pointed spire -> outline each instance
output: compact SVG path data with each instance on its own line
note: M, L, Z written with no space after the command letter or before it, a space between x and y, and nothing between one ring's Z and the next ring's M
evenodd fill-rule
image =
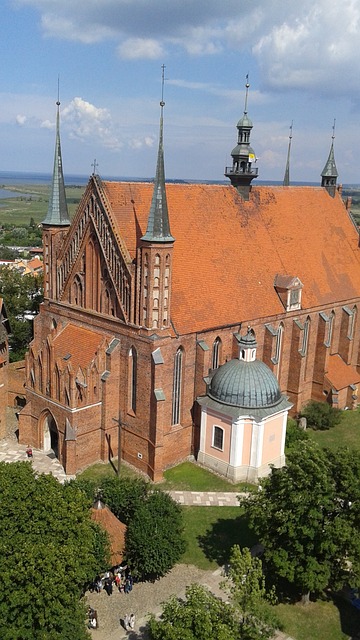
M175 241L170 232L170 227L168 213L165 184L164 156L163 147L163 110L165 103L163 99L164 95L164 77L165 65L162 65L162 92L160 105L161 109L160 116L160 125L159 144L156 173L154 183L154 189L150 209L146 233L141 239L149 242L164 243Z
M60 137L60 118L59 109L60 105L59 96L59 84L58 86L57 114L56 119L56 138L54 162L51 190L47 215L42 224L50 226L69 226L70 222L67 205L64 180L63 174Z
M284 176L283 185L284 186L289 186L290 184L290 156L291 148L292 136L293 122L292 120L290 127L289 137L288 150L286 167Z
M335 161L334 151L335 125L336 121L334 118L333 129L331 146L328 158L321 175L322 178L321 185L326 188L330 195L334 196L336 188L336 180L338 176L338 173Z

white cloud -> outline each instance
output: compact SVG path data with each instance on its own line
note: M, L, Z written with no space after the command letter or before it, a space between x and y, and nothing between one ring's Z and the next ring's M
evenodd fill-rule
M54 129L55 125L55 123L50 121L51 120L46 119L40 123L40 127L46 129Z
M64 128L67 132L69 137L77 139L83 142L100 145L109 149L120 149L123 145L115 133L113 124L110 113L107 109L97 107L79 97L75 97L63 110L61 115Z
M164 56L164 49L158 41L151 39L131 38L124 41L118 48L119 56L125 59L158 59Z
M128 146L133 149L140 149L144 147L153 147L155 140L154 138L149 136L145 136L144 138L133 138L128 141Z
M262 73L262 81L266 87L286 89L319 89L330 95L335 91L341 92L360 91L360 0L347 0L346 4L333 0L285 0L260 0L254 4L231 0L183 0L171 3L167 0L82 0L63 0L54 6L54 0L16 0L16 4L30 5L40 12L42 29L45 35L87 43L95 43L114 39L119 55L126 59L158 59L167 51L183 49L190 56L213 56L223 52L253 53L257 59Z
M16 122L19 126L23 126L26 122L27 121L27 117L24 115L20 115L20 114L16 116Z

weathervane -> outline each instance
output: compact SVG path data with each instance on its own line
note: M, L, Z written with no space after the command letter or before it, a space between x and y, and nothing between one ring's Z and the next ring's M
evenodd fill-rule
M245 87L246 87L245 101L244 114L248 113L247 112L248 93L248 91L250 86L249 81L249 73L247 73L246 76L246 83Z
M162 79L161 98L161 103L160 101L161 110L163 110L164 105L165 107L164 96L164 91L165 73L165 65L163 64L161 68L162 68Z
M333 131L332 136L332 140L336 139L335 138L335 128L336 120L334 117L334 120L332 128Z

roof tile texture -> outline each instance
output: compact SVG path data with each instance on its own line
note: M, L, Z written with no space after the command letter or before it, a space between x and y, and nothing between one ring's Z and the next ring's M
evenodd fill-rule
M274 288L275 274L297 277L303 282L302 307L306 309L360 297L360 251L358 247L358 235L337 192L334 199L322 187L253 187L249 201L244 201L232 186L197 184L166 184L171 233L175 237L172 282L172 317L176 331L182 334L217 326L235 324L239 322L283 313L283 307ZM105 188L120 233L133 259L141 236L145 233L153 189L152 183L128 183L104 182Z
M73 325L69 323L59 334L55 336L53 341L55 360L62 359L67 355L71 354L70 358L63 360L64 366L70 364L76 373L79 367L84 369L90 365L94 359L104 339L104 335L94 331Z

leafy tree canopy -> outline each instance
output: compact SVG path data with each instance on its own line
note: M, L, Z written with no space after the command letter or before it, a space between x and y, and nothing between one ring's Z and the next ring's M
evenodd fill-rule
M345 450L335 453L323 450L310 440L302 442L288 452L287 466L280 469L273 468L270 476L262 481L260 491L241 501L248 515L250 524L265 548L264 555L271 573L293 584L304 597L308 597L310 592L317 593L328 586L339 587L345 575L349 578L359 577L360 492L359 488L360 470L359 453ZM353 562L352 577L349 573L349 559Z
M185 549L185 544L183 536L183 525L181 508L167 493L157 490L148 494L138 506L128 524L126 535L126 556L133 570L144 579L154 579L164 575L178 562Z
M199 585L187 586L185 599L179 599L172 597L164 606L161 620L157 620L152 616L149 623L150 640L240 640L238 619L232 606L216 597L204 587Z
M5 640L20 638L24 640L62 640L66 639L83 640L88 637L84 625L85 611L80 599L86 586L103 567L106 560L107 537L91 519L86 496L73 485L62 485L51 475L35 476L31 464L22 462L11 464L0 462L0 637Z
M40 304L43 299L43 290L42 277L38 275L27 274L23 275L17 271L4 266L0 268L0 295L3 297L9 320L11 331L11 335L9 341L11 348L11 361L22 360L32 338L32 327L31 323L23 318L25 311L38 313Z
M250 550L245 547L242 551L237 544L231 549L230 562L230 567L227 581L224 585L231 595L233 604L239 616L240 636L243 640L265 640L273 637L278 621L269 606L269 602L275 602L274 592L267 593L265 587L265 580L260 559L252 557Z

